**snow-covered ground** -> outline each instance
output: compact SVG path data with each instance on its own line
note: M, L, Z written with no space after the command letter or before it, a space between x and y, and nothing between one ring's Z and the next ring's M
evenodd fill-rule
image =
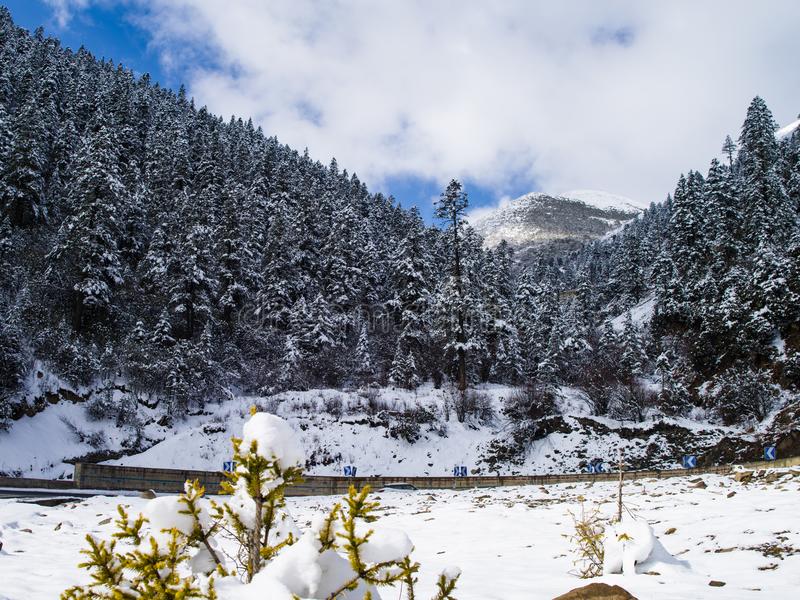
M763 478L746 485L725 476L702 476L707 488L697 488L691 479L647 480L625 483L626 506L639 518L647 521L666 550L685 565L638 565L638 575L612 575L592 580L619 584L640 599L795 599L800 581L800 522L797 518L797 500L800 493L800 473L782 470L780 479L767 483ZM571 533L570 511L577 510L580 496L589 504L598 503L605 518L613 516L615 485L598 483L451 492L378 493L382 506L380 525L406 530L415 545L414 558L422 563L418 598L432 597L435 574L448 565L458 565L463 570L456 596L462 600L545 600L587 583L570 574L572 567L571 546L564 536ZM0 600L55 599L66 586L88 582L88 574L76 568L85 534L110 537L116 505L121 502L140 512L147 501L128 497L99 497L51 508L14 500L0 500ZM289 498L289 507L301 529L334 502L334 497ZM398 597L398 590L382 592L383 599ZM709 587L711 580L725 583L724 587Z
M446 391L424 386L414 392L388 388L371 392L324 390L284 393L268 398L237 397L166 427L157 412L144 413L142 452L131 453L135 433L131 427L119 427L112 421L88 421L82 404L61 403L47 407L42 413L13 422L10 432L0 433L0 472L21 476L55 478L72 476L73 466L65 462L97 452L126 454L108 463L163 468L221 470L223 462L230 459L230 437L239 434L251 404L284 417L297 432L311 460L306 471L316 475L342 474L343 465L356 465L360 475L438 476L450 474L454 465L464 465L483 474L526 474L576 472L590 460L611 460L621 447L633 465L638 457L646 457L662 468L678 467L683 454L717 442L725 435L743 435L734 429L711 426L687 419L664 419L678 434L685 429L687 446L665 435L663 428L654 428L654 423L621 423L608 418L590 417L587 399L580 391L563 387L559 407L564 422L554 422L552 432L533 442L523 457L515 463L502 462L488 466L492 446L509 442L512 427L502 416L502 405L518 389L490 384L476 389L490 404L494 416L489 420L458 423L452 406L446 421L446 404L452 400ZM404 413L425 408L434 420L419 425L419 438L412 443L396 432Z
M645 325L650 322L653 316L656 302L654 297L649 296L631 308L630 312L632 321L637 327L641 328ZM611 323L615 331L620 332L624 329L627 313L623 313L611 320Z

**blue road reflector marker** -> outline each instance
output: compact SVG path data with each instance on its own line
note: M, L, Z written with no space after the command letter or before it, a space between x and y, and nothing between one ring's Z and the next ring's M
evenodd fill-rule
M453 471L453 476L456 477L467 477L468 474L467 467L462 465L462 466L456 465L458 466L454 466Z
M697 457L693 455L685 455L682 462L683 468L687 469L696 468L697 466Z
M343 468L345 478L346 477L355 477L357 472L357 466L348 465Z
M764 456L765 460L776 460L777 456L776 446L768 446L764 448Z
M234 461L224 461L223 464L223 471L229 473L233 472L236 468L236 462Z

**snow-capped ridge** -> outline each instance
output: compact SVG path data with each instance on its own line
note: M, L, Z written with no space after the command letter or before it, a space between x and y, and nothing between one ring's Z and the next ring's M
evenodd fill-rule
M595 190L576 190L557 195L541 192L531 192L513 200L503 199L494 208L481 208L473 212L469 218L470 223L484 239L486 246L492 247L504 240L513 246L520 247L553 241L572 242L600 238L611 230L637 217L644 209L634 201L622 196Z
M606 210L615 210L627 213L643 211L645 207L635 200L627 197L599 190L590 190L585 189L568 191L558 195L567 199L580 201L587 205Z
M778 140L780 140L790 136L796 129L800 128L800 119L798 119L793 122L781 128L777 131L775 135Z

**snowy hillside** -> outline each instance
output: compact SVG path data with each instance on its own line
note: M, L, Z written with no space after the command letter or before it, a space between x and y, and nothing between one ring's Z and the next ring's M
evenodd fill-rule
M554 195L538 192L528 194L507 202L501 202L495 210L477 210L470 219L470 224L482 235L487 246L494 247L503 240L517 248L540 243L562 240L589 240L599 238L640 214L643 208L628 198L594 190L577 190L558 195Z
M15 420L9 433L0 435L0 473L47 478L71 477L73 460L106 460L114 464L168 468L219 470L230 457L230 438L238 434L252 404L285 417L297 432L308 454L307 472L320 475L341 474L343 465L357 465L360 475L448 475L455 464L465 465L476 474L524 474L576 472L592 461L609 462L621 447L633 467L676 468L684 453L708 454L710 463L720 456L715 447L721 443L746 449L757 436L744 434L741 429L714 426L684 418L664 418L636 423L591 416L587 395L574 389L560 388L555 415L524 424L511 422L503 414L507 404L520 390L506 386L486 385L470 393L480 405L482 417L469 417L462 423L457 421L451 393L425 386L414 392L389 388L349 392L326 390L281 393L268 398L240 397L193 414L169 427L158 412L152 411L137 427L121 426L108 420L89 421L81 404L59 403L36 415Z

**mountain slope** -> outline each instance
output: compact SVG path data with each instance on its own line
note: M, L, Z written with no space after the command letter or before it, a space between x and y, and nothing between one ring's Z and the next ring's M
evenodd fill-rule
M538 192L527 194L509 202L502 203L494 211L475 213L469 222L484 239L486 245L492 248L504 240L514 247L520 248L536 244L561 240L587 240L599 238L639 215L643 209L632 200L604 192L589 190L578 190L558 195L554 195Z

